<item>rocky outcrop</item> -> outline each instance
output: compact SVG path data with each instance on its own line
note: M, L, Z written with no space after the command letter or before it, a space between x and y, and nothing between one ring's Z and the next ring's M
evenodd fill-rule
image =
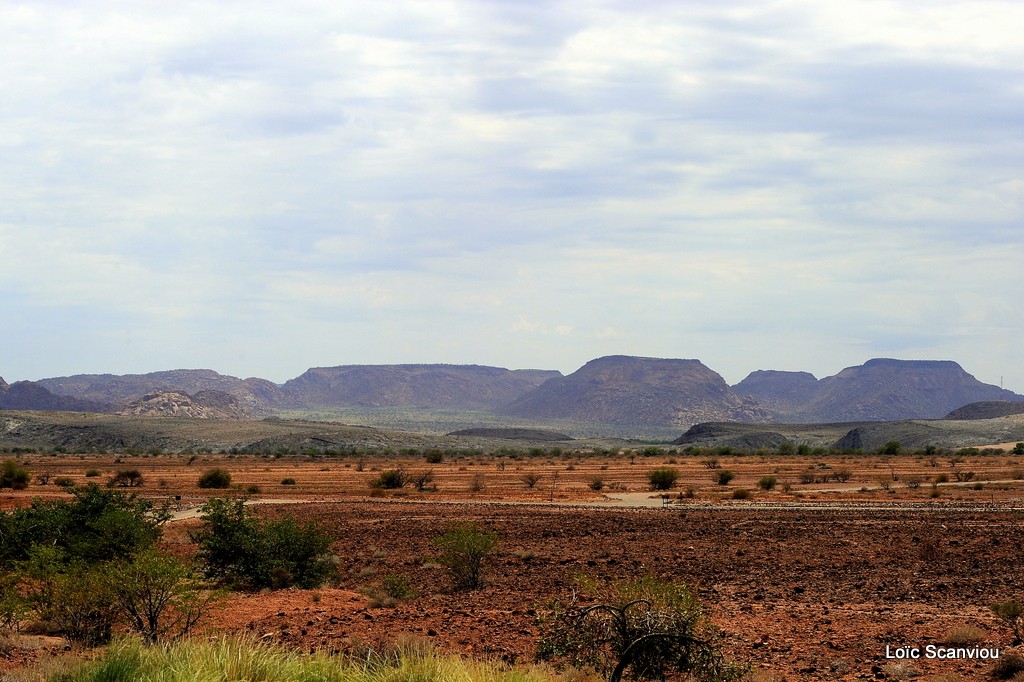
M140 374L119 375L105 374L87 374L43 379L38 382L55 393L60 395L106 403L129 404L141 400L148 395L166 392L177 392L194 396L202 391L220 391L234 396L243 410L255 414L259 414L279 403L281 398L280 388L268 380L257 378L241 379L206 369L180 369Z
M300 376L285 383L282 388L284 405L295 407L353 406L370 407L406 407L468 409L490 409L509 403L551 378L562 376L558 371L536 370L511 370L503 368L472 365L419 364L397 365L358 365L312 368Z
M169 391L152 393L118 410L116 414L124 416L182 417L201 419L242 419L248 417L247 413L239 404L237 399L230 394L222 391L207 390L198 392L193 396L181 392Z
M628 356L609 356L593 360L568 376L552 379L501 410L504 414L528 418L561 419L632 426L672 426L687 427L698 422L730 420L743 421L767 421L771 415L755 402L738 396L719 375L702 364L699 360L647 358Z

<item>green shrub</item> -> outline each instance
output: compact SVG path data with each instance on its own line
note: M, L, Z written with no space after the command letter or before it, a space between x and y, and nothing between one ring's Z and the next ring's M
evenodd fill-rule
M601 588L584 583L584 591L594 592L597 603L586 607L574 601L566 605L556 600L540 618L541 639L538 644L538 656L542 659L558 659L575 667L595 669L613 681L618 681L628 668L639 679L665 679L668 673L676 671L686 674L686 679L704 682L728 682L743 680L747 670L725 661L718 646L717 631L711 626L695 593L685 585L658 581L647 578Z
M28 560L34 546L50 547L59 554L59 560L63 563L74 561L88 565L103 561L130 556L153 545L161 534L161 526L170 516L165 508L156 508L152 502L117 490L105 490L94 484L72 490L73 500L35 501L28 507L0 513L0 568L9 567L15 562Z
M434 449L425 453L424 457L426 462L433 464L438 464L443 462L444 456L443 451Z
M98 469L92 468L85 470L85 476L88 478L101 476L101 472Z
M735 488L732 493L732 499L744 500L749 499L751 495L750 491L745 488Z
M1014 645L1020 644L1024 638L1024 604L1012 600L1008 601L993 603L990 607L993 613L1011 627L1014 635Z
M714 479L719 485L727 485L735 478L735 474L730 470L720 470L715 474Z
M301 525L291 518L276 520L264 520L252 517L247 510L242 499L212 498L202 508L203 527L191 537L199 547L197 555L205 564L207 575L236 585L258 589L266 587L277 589L294 585L304 588L319 587L334 569L327 551L334 540L327 531L313 522Z
M484 530L470 522L454 523L442 536L434 539L434 544L440 548L441 554L438 561L448 569L453 590L469 590L479 588L482 584L482 570L484 561L496 548L498 541L497 533Z
M898 441L892 440L885 443L879 450L880 454L887 455L898 455L901 449L901 445Z
M648 480L652 489L657 490L668 490L674 486L679 476L679 471L672 467L658 467L648 473Z
M27 469L16 462L12 460L5 460L0 468L0 489L6 488L10 488L14 490L23 490L27 487L31 479L31 474Z
M54 481L56 485L60 487L65 488L74 487L75 483L74 479L67 477L57 477Z
M175 639L189 633L199 620L218 599L219 593L207 590L204 585L182 561L172 556L148 550L130 559L116 562L106 571L107 583L117 608L129 629L151 643L168 639Z
M371 487L383 489L398 489L402 488L409 482L406 473L401 469L383 470L375 480L371 482Z
M214 468L203 473L198 480L198 487L204 489L224 489L230 487L232 476L227 470L220 468Z
M777 484L777 478L774 476L766 476L761 478L758 482L758 486L762 489L767 491L775 488Z
M604 480L600 477L594 477L588 482L588 486L592 491L598 492L602 490L605 485Z

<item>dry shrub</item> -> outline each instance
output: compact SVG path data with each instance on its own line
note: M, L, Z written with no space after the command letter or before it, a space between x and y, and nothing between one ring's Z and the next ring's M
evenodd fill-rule
M977 644L983 641L986 635L986 632L977 627L969 625L962 625L954 628L948 632L941 642L950 646L967 646Z
M997 660L992 670L992 677L998 680L1012 680L1016 682L1021 679L1024 679L1024 656L1016 652L1009 652Z

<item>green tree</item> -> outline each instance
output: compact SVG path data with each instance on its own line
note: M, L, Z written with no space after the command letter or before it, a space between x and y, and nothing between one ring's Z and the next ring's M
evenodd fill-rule
M304 588L313 588L322 584L333 569L328 550L334 538L316 523L298 524L294 519L264 520L252 517L246 509L244 499L213 498L202 507L204 526L191 537L199 546L198 557L205 563L208 576L247 587L258 589L266 587L281 588L294 585Z
M485 531L472 522L460 522L454 524L441 536L435 539L434 544L442 550L438 561L448 569L453 590L472 590L482 586L482 570L485 559L491 554L498 544L497 532Z
M185 636L221 595L208 589L186 564L174 557L149 549L130 559L113 563L106 573L107 587L129 628L151 643Z

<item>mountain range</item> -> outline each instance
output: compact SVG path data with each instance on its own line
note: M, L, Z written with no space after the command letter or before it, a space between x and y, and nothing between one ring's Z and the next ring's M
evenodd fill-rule
M489 366L433 364L353 365L314 368L280 385L261 378L237 378L206 369L165 371L130 375L94 374L7 383L0 379L0 409L24 409L105 412L136 415L170 415L235 419L271 415L278 411L339 407L406 408L484 411L503 416L539 420L561 420L630 426L688 427L702 422L789 423L859 422L941 418L966 405L979 402L1004 404L1024 401L1024 396L979 381L953 361L874 359L819 380L807 372L757 370L733 386L698 360L651 358L618 355L594 359L568 376L554 370L512 370Z

